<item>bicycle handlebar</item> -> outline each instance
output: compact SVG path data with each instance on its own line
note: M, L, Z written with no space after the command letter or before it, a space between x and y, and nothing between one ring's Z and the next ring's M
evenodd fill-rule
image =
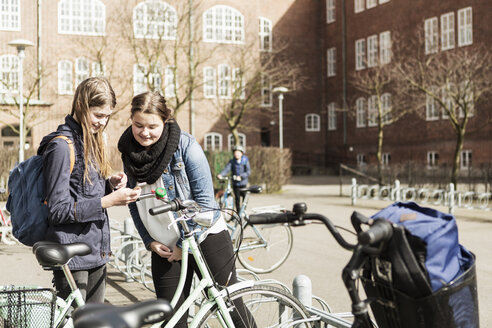
M167 212L172 211L174 212L192 207L196 207L198 206L196 202L192 200L186 200L182 201L176 198L163 205L149 209L149 214L152 215L158 215Z
M381 219L376 219L369 229L363 232L358 235L358 240L361 245L369 245L378 243L382 241L387 241L392 237L393 231L392 224L388 221L384 219L380 218Z

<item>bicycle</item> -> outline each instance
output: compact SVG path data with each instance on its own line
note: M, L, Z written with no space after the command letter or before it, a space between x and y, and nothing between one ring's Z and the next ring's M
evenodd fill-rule
M335 225L326 217L320 214L312 213L306 213L307 207L305 203L296 203L292 211L284 213L265 213L250 216L250 222L256 225L278 223L284 223L297 227L318 221L324 224L340 246L352 252L352 256L342 272L342 280L349 294L352 304L352 321L346 320L346 313L332 313L312 307L306 306L307 310L312 316L307 320L317 327L323 324L343 328L372 328L376 327L385 328L412 328L416 327L431 328L478 327L478 304L476 286L475 261L467 268L463 274L456 278L445 287L425 297L413 298L392 287L391 268L391 263L381 255L395 234L405 233L402 227L395 225L384 219L370 219L357 212L353 212L351 220L357 236L357 242L353 244L346 241L342 236ZM368 299L361 299L358 287L361 281ZM376 322L371 319L369 308L370 307ZM366 229L362 229L363 225L370 226ZM464 297L466 303L460 303Z
M232 186L231 181L229 177L222 177L217 179L221 184L225 184L225 188L217 193L216 195L216 199L220 209L227 209L234 210L234 198Z
M68 263L72 257L90 254L91 250L87 244L83 243L66 244L64 245L46 241L40 241L35 244L32 249L38 262L44 269L49 270L60 267L63 271L72 291L65 300L56 296L55 291L51 288L46 288L35 286L0 286L0 327L12 327L35 328L43 327L68 328L73 327L73 321L71 317L72 306L82 307L85 303L80 290L77 286L70 270L68 267Z
M238 260L244 268L258 274L271 272L281 266L287 259L293 247L293 234L290 226L283 224L273 224L256 226L249 221L249 216L246 211L249 199L251 193L262 193L262 187L254 185L250 187L242 188L241 192L245 194L244 199L238 214L239 219L227 221L227 225L230 231L234 246L237 251L238 248Z
M174 327L180 318L189 310L193 310L198 301L198 310L191 319L188 327L235 327L232 318L232 314L237 315L245 327L308 327L308 324L298 323L308 318L308 314L302 304L293 296L278 288L253 281L244 281L228 286L219 286L214 280L201 253L200 248L195 238L195 231L190 231L187 221L193 220L202 226L206 227L212 224L208 217L200 216L200 212L205 211L200 209L195 201L189 200L182 201L175 199L163 205L149 210L150 215L155 215L171 211L179 213L179 218L174 220L182 225L185 235L182 245L181 273L178 287L174 296L170 303L172 308L175 308L179 297L183 291L184 283L186 279L189 256L193 256L199 268L202 277L192 288L189 295L180 307L174 310L171 316L167 314L167 320L154 323L151 327ZM122 313L120 308L104 311L87 311L82 308L75 321L75 327L139 327L148 321L145 315L137 316L139 320L130 323L129 317L136 319L131 315ZM112 326L108 323L124 320L125 325ZM239 308L235 300L241 300L246 308ZM114 316L118 317L117 321Z

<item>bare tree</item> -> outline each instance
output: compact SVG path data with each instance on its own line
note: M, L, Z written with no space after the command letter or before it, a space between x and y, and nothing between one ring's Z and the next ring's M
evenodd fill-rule
M414 50L407 55L406 60L398 62L397 71L402 82L406 83L407 90L421 103L434 104L431 108L437 108L436 113L429 113L448 120L456 137L456 143L450 180L456 187L459 173L460 158L469 122L473 117L490 125L488 108L480 105L490 96L492 89L491 79L492 75L492 57L489 50L482 46L464 47L453 50L425 53L423 38L417 37L413 46Z

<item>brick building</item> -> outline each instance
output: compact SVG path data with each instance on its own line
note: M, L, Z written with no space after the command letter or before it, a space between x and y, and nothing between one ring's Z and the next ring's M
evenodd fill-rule
M13 113L0 112L0 147L16 148L18 137L8 124L17 125L16 108L11 102L17 95L18 81L16 49L7 45L13 39L28 39L35 45L27 48L24 63L24 96L29 97L29 105L27 142L35 149L43 136L56 128L70 111L73 94L78 83L88 76L105 75L111 82L118 97L118 107L108 129L108 145L116 145L119 135L129 123L129 103L133 95L148 89L156 89L166 95L182 129L194 134L206 150L230 149L232 138L221 110L231 103L240 85L258 94L239 127L240 141L243 145L279 146L279 99L273 88L283 86L290 88L283 101L283 146L293 151L294 166L336 167L338 163L357 164L373 164L375 160L376 129L368 124L357 124L356 116L349 113L357 108L357 100L361 98L360 107L368 111L368 97L359 95L350 80L354 72L369 69L356 66L376 58L390 58L392 37L398 32L407 37L418 27L427 24L441 36L446 34L446 50L439 42L439 51L452 51L461 47L474 47L480 44L490 44L491 30L488 23L492 19L489 0L415 1L377 0L287 0L253 1L225 0L146 0L86 0L28 1L12 0L2 4L0 19L0 50L1 68L0 103ZM455 145L453 133L442 118L432 121L410 116L385 128L384 161L389 164L411 161L429 163L449 161ZM477 115L470 121L471 131L465 138L463 165L490 163L492 144L492 129L490 124L478 127L481 116ZM260 86L255 89L248 75L257 70L255 66L265 56L282 48L284 62L300 68L303 78L288 85L266 74L261 76ZM242 51L248 54L242 62L237 58ZM192 98L186 90L187 85L193 85ZM191 43L194 66L189 64ZM193 83L189 82L191 68L195 78ZM43 78L33 87L37 75ZM448 45L452 35L454 47ZM490 111L486 102L481 105Z

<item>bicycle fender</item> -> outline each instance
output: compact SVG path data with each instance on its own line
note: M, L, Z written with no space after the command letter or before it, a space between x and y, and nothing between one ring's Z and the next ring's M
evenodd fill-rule
M245 281L239 282L227 287L220 292L221 296L225 297L230 293L232 293L238 291L238 290L251 287L255 285L255 281L251 280L247 280Z

